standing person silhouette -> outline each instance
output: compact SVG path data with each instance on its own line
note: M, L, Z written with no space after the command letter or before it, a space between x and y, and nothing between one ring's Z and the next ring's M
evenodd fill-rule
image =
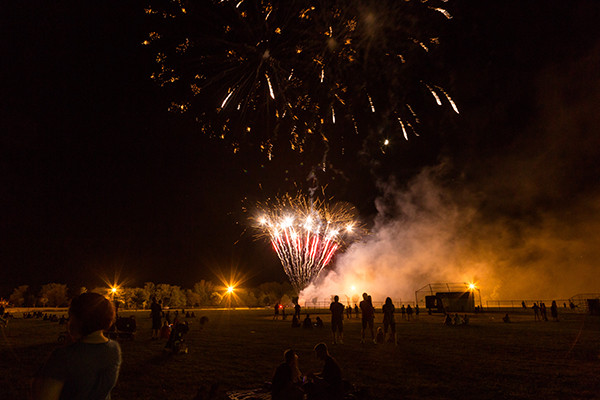
M388 340L389 342L396 343L396 329L394 313L395 313L395 308L390 297L387 297L385 302L383 306L382 305L383 317L384 331L384 335L386 338L388 334L388 330L391 330L391 334Z
M359 304L362 314L362 322L361 339L361 343L364 343L366 334L367 327L370 331L372 340L375 341L374 326L374 309L372 303L371 297L367 293L363 293L363 300Z
M536 304L538 303L534 303L532 307L532 308L534 312L534 319L535 321L540 320L540 307Z
M109 339L104 336L103 331L109 329L115 321L115 312L114 305L102 295L90 292L86 292L73 299L69 311L68 331L74 342L64 347L55 349L46 362L37 373L32 386L32 395L33 400L64 399L110 399L110 393L117 381L121 362L121 350L118 342Z
M556 301L553 300L550 307L551 315L554 321L558 322L558 309Z
M542 302L540 304L540 312L542 320L547 321L548 321L547 313L547 309L545 304L546 303Z
M150 307L151 311L150 313L152 321L152 335L151 339L154 340L159 338L160 334L161 325L162 319L162 308L160 304L156 302L156 297L152 297L152 302Z
M339 296L335 295L334 300L330 305L332 334L333 344L339 343L343 343L343 323L344 305L339 302Z

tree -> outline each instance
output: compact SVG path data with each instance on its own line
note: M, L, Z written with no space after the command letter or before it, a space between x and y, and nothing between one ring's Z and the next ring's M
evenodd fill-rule
M46 300L44 305L58 307L67 305L67 284L52 283L48 283L50 284L43 285L39 293L39 297L44 304L44 298Z
M140 288L134 288L131 297L131 302L134 308L146 308L144 307L147 303L146 301L144 289Z
M152 282L145 282L143 289L144 301L147 305L151 303L151 298L156 296L156 285Z
M12 293L9 298L10 303L14 304L16 306L22 306L25 302L25 297L28 291L29 287L28 285L21 285L14 289Z
M213 303L212 298L212 293L215 292L215 285L210 281L201 280L200 282L195 283L192 290L198 295L198 303L200 306L204 305L208 305Z

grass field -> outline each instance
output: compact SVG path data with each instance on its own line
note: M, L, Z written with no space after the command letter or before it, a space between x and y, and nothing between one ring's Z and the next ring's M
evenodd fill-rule
M360 323L358 319L345 320L345 344L332 345L329 327L329 315L323 311L325 329L292 329L289 321L273 321L269 310L196 310L196 316L207 315L210 322L201 330L197 319L190 321L191 329L186 338L190 354L166 355L162 352L165 341L151 341L149 312L134 312L139 326L135 340L122 340L123 362L118 383L113 392L113 399L193 399L200 385L219 383L221 394L228 390L257 387L270 378L275 367L281 362L283 349L292 347L298 351L301 372L319 371L320 366L311 349L320 341L327 342L331 353L342 367L344 378L367 390L371 399L600 399L600 318L572 313L560 314L560 322L535 322L529 313L511 313L512 323L506 324L501 321L502 313L486 313L472 315L469 327L443 327L441 315L421 315L418 321L398 321L399 345L360 344ZM56 345L56 339L64 327L47 321L14 319L0 333L0 399L27 399L32 375ZM380 313L375 322L382 322Z

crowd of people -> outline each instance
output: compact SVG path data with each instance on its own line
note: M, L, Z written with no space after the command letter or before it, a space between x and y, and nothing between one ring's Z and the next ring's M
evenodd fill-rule
M377 343L396 343L396 324L395 317L396 309L390 297L386 298L385 302L382 307L383 319L383 328L375 330L375 309L370 295L363 293L363 300L358 304L353 307L349 305L345 306L339 301L339 296L335 295L329 307L331 318L331 332L333 344L343 343L344 337L344 314L347 319L352 319L353 311L357 318L361 317L361 344L368 340ZM323 328L324 324L321 318L317 316L314 323L309 313L305 313L305 318L300 322L301 307L297 302L294 306L294 313L292 319L292 327L309 329L316 328ZM409 321L418 317L420 311L418 305L414 307L401 305L400 311L403 320ZM281 308L279 302L275 308L275 320ZM381 330L380 334L376 333Z
M121 361L121 351L119 343L109 338L106 333L114 325L117 318L114 304L101 295L94 293L85 293L73 299L67 317L59 318L65 322L72 341L66 346L55 349L36 374L32 389L33 399L66 398L110 398L110 393L118 378ZM321 371L304 374L300 371L298 353L291 349L284 351L284 360L275 370L270 388L273 399L341 399L346 388L342 379L341 367L331 355L325 343L318 343L314 348L315 355L322 363ZM331 316L331 336L333 344L342 344L344 340L344 315L350 319L353 311L361 317L361 344L369 340L377 344L390 343L397 344L396 329L396 309L390 297L386 298L381 310L383 317L382 325L375 330L375 309L370 295L363 293L361 302L353 307L341 304L338 295L334 296L329 308ZM152 339L167 339L167 347L180 332L187 332L188 324L180 319L195 317L194 313L176 310L173 314L163 311L161 303L153 297L150 309L150 317L152 321ZM314 323L309 313L300 324L301 308L299 304L295 304L291 326L308 329L323 328L324 324L320 316L316 316ZM445 313L444 325L469 325L469 316ZM408 321L419 316L419 307L402 306L398 309L403 319ZM548 321L545 303L532 305L535 320ZM24 314L24 318L34 318L51 319L52 317L37 311ZM558 322L558 306L554 300L549 310L551 317ZM275 316L286 313L279 303L275 308ZM512 322L507 312L502 320L506 323ZM201 326L207 322L208 318L202 317L199 322ZM186 331L178 328L185 325ZM0 316L5 316L2 308Z

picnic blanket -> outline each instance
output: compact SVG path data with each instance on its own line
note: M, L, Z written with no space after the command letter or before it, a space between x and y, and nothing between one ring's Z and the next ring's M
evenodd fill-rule
M269 391L264 388L257 388L253 389L241 390L231 391L227 392L228 399L233 400L271 400L271 395Z

